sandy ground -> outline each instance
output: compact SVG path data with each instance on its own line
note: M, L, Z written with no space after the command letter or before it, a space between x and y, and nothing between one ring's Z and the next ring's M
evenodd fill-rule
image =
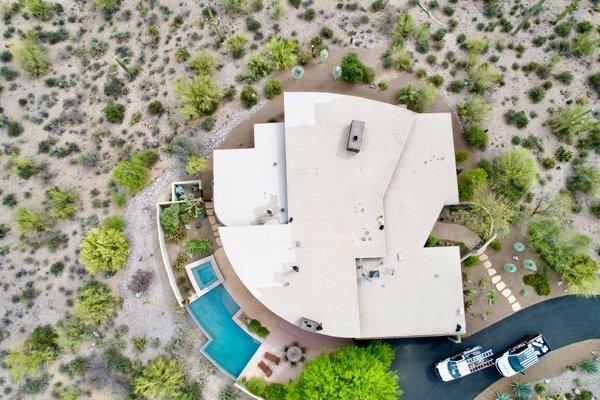
M67 236L54 253L43 247L35 251L20 245L13 217L14 209L0 204L0 221L13 229L0 243L0 300L6 307L0 324L1 350L6 350L23 340L35 325L57 322L63 317L80 286L91 278L78 261L78 247L83 234L109 215L123 213L128 221L127 233L132 245L132 255L126 268L107 281L124 299L124 307L115 321L102 335L111 338L117 325L128 324L126 353L131 354L130 338L143 335L160 339L162 346L188 329L196 329L188 349L197 349L202 341L199 331L173 309L173 299L163 283L161 265L155 263L154 201L172 178L178 176L181 163L171 144L187 137L196 153L207 154L219 143L239 145L236 130L250 130L251 122L279 116L281 97L269 102L263 100L251 110L243 109L238 100L222 104L215 115L216 127L208 133L197 127L197 121L185 122L177 113L171 82L177 77L189 74L184 65L174 61L174 51L179 46L187 47L191 53L203 47L211 47L214 39L207 26L203 26L199 4L167 2L157 3L144 18L131 1L124 2L110 23L87 2L59 1L64 7L63 24L25 19L20 15L12 17L11 25L23 30L37 26L48 32L63 27L70 33L66 40L53 45L45 44L52 67L47 76L60 80L60 87L48 88L42 79L30 79L22 74L12 82L0 77L0 103L7 117L22 124L25 132L17 138L8 138L5 128L0 128L1 149L0 160L4 168L9 160L8 152L18 148L20 153L47 164L47 173L25 180L4 169L1 175L1 196L15 194L19 206L44 209L43 191L53 186L74 188L80 196L80 211L74 220L57 224L57 229ZM287 9L279 21L270 21L267 9L252 14L262 25L263 38L254 42L259 45L271 33L294 36L305 43L325 25L331 27L339 41L336 45L328 41L332 54L325 66L314 62L302 80L294 81L289 71L277 75L287 90L327 90L392 101L396 87L410 79L408 74L382 70L379 56L389 44L385 26L395 6L407 7L405 2L391 1L387 10L376 13L335 9L334 1L318 0L310 5L317 10L315 21L307 22L297 17L301 12L284 3ZM550 34L548 22L568 1L559 0L541 12L538 24L520 32L515 39L504 33L487 34L493 42L525 43L528 49L520 60L509 48L500 53L499 66L505 68L505 84L490 91L485 97L495 106L485 127L490 129L491 145L485 152L472 151L471 164L478 156L491 157L512 146L511 136L535 134L542 140L546 155L551 155L559 144L545 126L548 108L587 93L596 105L598 100L585 83L588 72L595 68L593 59L562 57L555 71L569 70L576 76L569 88L556 83L541 103L531 104L526 95L527 89L542 82L532 74L527 77L511 68L512 63L547 62L549 54L529 44L532 36ZM142 148L159 148L163 157L151 173L158 182L131 200L125 210L110 204L107 186L112 168L120 158ZM456 6L457 29L447 35L436 65L427 64L424 55L414 52L417 61L413 69L426 68L430 74L439 73L449 82L452 69L441 66L441 61L448 50L454 51L460 60L464 55L455 43L458 34L475 35L477 22L484 21L481 3L460 2ZM107 76L115 71L122 79L122 72L114 62L115 54L141 64L140 76L133 82L126 82L127 92L116 100L126 107L125 121L120 125L110 124L102 118L102 108L111 100L102 92ZM376 82L388 79L391 89L381 92L363 85L353 87L331 79L331 66L348 50L359 50L366 63L377 68ZM212 400L226 380L192 352L180 350L181 358L193 372L208 379L206 398ZM148 296L138 300L125 288L131 276L139 268L156 271L156 278ZM244 60L234 60L221 48L215 51L223 65L214 76L225 85L235 85L239 93L242 85L234 82L234 76L243 70ZM555 193L563 187L570 167L562 164L560 169L541 172L547 183L534 189L537 196ZM81 152L63 158L37 153L38 143L49 138L56 140L55 149L69 142L77 143ZM525 130L518 130L505 124L502 116L509 107L537 113ZM583 211L573 217L574 227L593 236L596 247L600 236L600 226L585 207ZM244 30L244 17L225 15L217 5L223 35ZM148 101L159 99L168 111L161 116L150 116L145 112ZM150 47L147 29L154 20L161 38L156 49ZM505 315L500 301L478 329ZM452 94L441 88L440 94L453 108L466 94ZM28 287L34 287L37 294L30 307L19 295ZM573 14L576 19L592 19L587 1ZM58 276L49 275L50 264L63 261L66 269ZM419 21L430 20L417 6L409 10ZM96 159L96 163L79 163L74 159L79 153ZM518 292L522 271L507 278ZM484 301L472 310L474 320L488 308ZM15 41L17 34L0 41L0 50L7 48ZM134 126L128 125L132 115L140 110L144 117ZM488 253L495 264L503 263L510 254L495 255ZM15 387L3 369L0 373L5 380L0 389ZM175 29L172 22L177 15L185 16L183 26ZM150 348L138 358L145 360L160 352ZM100 42L105 51L92 54L93 41ZM538 300L534 294L519 300L525 305ZM432 11L445 25L449 20L437 9ZM502 1L501 6L507 16L512 4ZM589 160L598 167L600 157L592 154ZM64 375L53 372L56 380L65 381ZM553 295L560 295L560 288L553 286ZM465 147L459 137L455 147ZM51 396L49 390L35 398ZM3 32L8 28L2 20L0 27ZM27 99L25 106L19 104L19 99ZM516 25L518 17L509 17ZM7 64L16 70L14 61ZM486 56L498 53L492 49Z

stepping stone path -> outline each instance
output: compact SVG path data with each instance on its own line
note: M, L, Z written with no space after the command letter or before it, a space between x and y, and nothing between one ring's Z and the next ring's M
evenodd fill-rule
M502 282L502 278L492 266L488 256L486 254L482 254L479 259L484 267L487 271L488 275L492 277L491 280L494 285L499 292L506 298L511 307L514 313L521 310L521 306L514 295L512 295L512 291L508 288L504 282Z

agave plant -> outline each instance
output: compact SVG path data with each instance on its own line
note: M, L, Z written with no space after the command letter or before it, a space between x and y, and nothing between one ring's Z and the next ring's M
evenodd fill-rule
M584 359L580 365L580 366L582 370L589 374L594 374L598 373L599 369L598 365L596 361L592 359Z
M518 381L520 380L515 380L511 385L516 398L520 400L525 400L530 399L533 394L534 390L532 386L524 382Z
M509 394L503 391L502 392L498 392L494 393L493 398L495 400L513 400L512 396Z

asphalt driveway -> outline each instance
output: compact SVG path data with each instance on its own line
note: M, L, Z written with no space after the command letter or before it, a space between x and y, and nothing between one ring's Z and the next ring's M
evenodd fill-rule
M434 363L469 347L480 345L485 349L493 349L495 354L499 354L516 341L529 334L542 333L554 350L570 344L589 339L600 338L600 297L588 298L579 298L572 295L549 300L527 308L502 320L464 340L461 344L455 344L445 338L398 339L387 341L395 348L396 356L393 366L399 373L400 385L404 391L403 400L471 400L502 376L492 367L452 382L442 383L435 374L433 367ZM526 373L522 380L527 380Z

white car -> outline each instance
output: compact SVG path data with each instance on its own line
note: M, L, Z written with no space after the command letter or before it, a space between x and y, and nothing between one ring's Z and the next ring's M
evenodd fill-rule
M541 334L527 336L511 347L495 360L495 364L497 369L500 374L506 377L513 376L538 362L540 358L547 354L551 350L547 342Z
M442 381L446 382L464 377L465 376L493 365L493 352L490 350L484 352L482 346L476 346L475 348L469 349L439 362L435 366L435 372Z

